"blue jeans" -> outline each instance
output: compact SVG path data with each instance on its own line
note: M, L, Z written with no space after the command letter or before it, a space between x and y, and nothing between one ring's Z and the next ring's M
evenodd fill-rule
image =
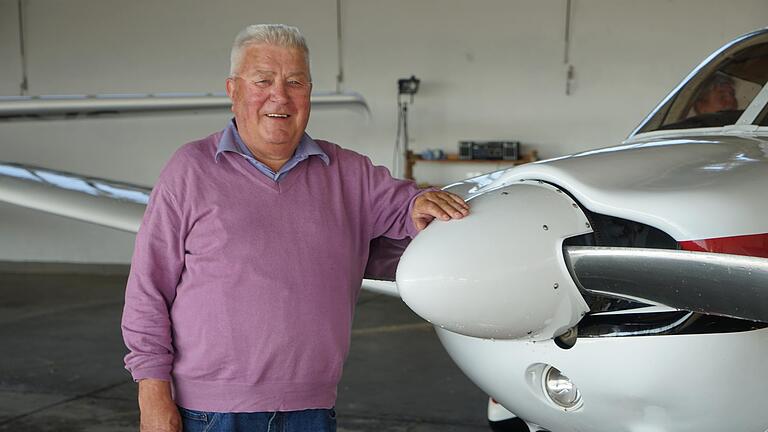
M336 432L336 413L334 409L312 409L300 411L276 412L230 413L207 412L191 410L179 407L184 432Z

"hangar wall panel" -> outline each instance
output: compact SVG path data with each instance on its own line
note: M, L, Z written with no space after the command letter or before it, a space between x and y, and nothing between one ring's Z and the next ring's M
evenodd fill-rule
M22 70L20 53L19 32L18 5L16 1L4 0L0 0L0 60L0 95L19 95L22 78Z
M202 0L135 0L131 1L115 0L25 0L27 4L30 88L33 94L60 93L178 92L206 92L223 90L223 80L228 75L229 48L237 32L246 25L256 22L282 22L300 27L307 37L311 50L325 54L312 61L319 87L330 87L334 82L336 66L335 0L304 1L300 0L263 1L231 0L224 2L213 2Z

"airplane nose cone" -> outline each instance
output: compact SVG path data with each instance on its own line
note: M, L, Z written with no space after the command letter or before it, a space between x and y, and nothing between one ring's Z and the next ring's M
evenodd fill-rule
M457 333L481 338L544 340L560 334L577 323L588 309L565 265L562 249L563 239L591 231L585 215L570 197L551 185L534 181L525 181L476 196L470 201L471 214L463 219L445 222L434 221L412 241L402 256L397 270L396 281L401 296L407 305L423 318L438 326Z

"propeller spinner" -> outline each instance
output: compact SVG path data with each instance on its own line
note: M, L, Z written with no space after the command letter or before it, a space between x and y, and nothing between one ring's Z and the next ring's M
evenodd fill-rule
M568 271L563 256L562 242L566 238L591 232L587 218L576 203L566 194L551 185L536 181L523 181L471 197L471 214L464 219L445 222L435 221L414 239L401 257L396 276L398 290L405 303L423 318L435 325L456 333L483 338L543 340L558 336L574 326L589 309Z

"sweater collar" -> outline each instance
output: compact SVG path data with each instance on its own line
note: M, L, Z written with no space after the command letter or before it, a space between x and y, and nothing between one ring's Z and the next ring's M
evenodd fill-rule
M234 118L232 118L223 132L217 146L217 150L214 157L217 162L220 154L227 151L236 153L241 155L250 161L262 164L254 156L245 144L238 132L236 122ZM322 159L326 166L330 164L330 158L314 140L305 132L302 136L300 142L291 159L286 165L292 165L311 156L317 156Z

